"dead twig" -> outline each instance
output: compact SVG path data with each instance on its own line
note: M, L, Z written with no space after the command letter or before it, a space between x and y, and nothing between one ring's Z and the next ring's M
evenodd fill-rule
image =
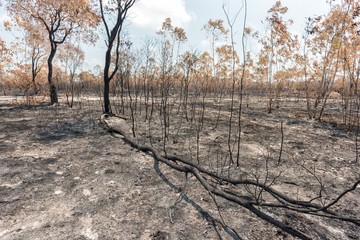
M325 206L321 206L310 201L298 201L287 196L258 181L246 180L237 180L220 176L214 173L202 168L198 165L188 162L178 157L168 155L165 157L161 156L157 150L151 147L140 145L120 129L111 128L106 121L107 115L102 115L100 120L106 130L113 133L121 134L126 142L127 142L133 147L145 152L151 153L156 159L170 167L180 172L191 173L212 196L217 196L237 204L247 209L262 219L281 229L291 235L303 239L311 239L310 237L303 233L278 220L273 217L268 215L254 206L267 206L277 208L284 208L296 212L309 214L346 221L351 222L359 226L360 226L360 220L337 215L329 210L330 207L334 205L344 196L348 193L356 189L360 182L360 179L350 188L346 190L341 194L332 202ZM211 185L210 182L223 182L231 184L234 186L243 185L252 185L257 187L268 193L281 204L265 203L259 203L246 196L239 196L234 192L221 189L218 185L216 186ZM207 180L212 178L212 181Z

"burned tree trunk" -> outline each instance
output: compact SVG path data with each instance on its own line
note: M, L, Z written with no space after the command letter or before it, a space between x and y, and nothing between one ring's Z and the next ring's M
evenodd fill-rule
M59 103L58 102L58 100L56 88L55 84L52 82L53 68L52 62L55 55L56 54L57 46L54 44L51 49L51 52L48 59L48 81L49 85L50 95L51 104Z
M114 1L114 8L103 8L103 1L99 0L100 6L101 16L105 29L107 37L106 43L107 49L105 58L104 77L104 113L111 113L109 92L110 82L112 80L119 68L120 48L120 35L122 28L124 22L127 15L128 10L132 7L136 0L126 0L124 1L120 0ZM115 22L114 26L110 30L108 23L112 21L109 21L106 17L107 15L111 17L111 15L115 12L117 16ZM114 56L112 56L112 53L114 45L116 46ZM110 70L112 62L114 66L112 71Z

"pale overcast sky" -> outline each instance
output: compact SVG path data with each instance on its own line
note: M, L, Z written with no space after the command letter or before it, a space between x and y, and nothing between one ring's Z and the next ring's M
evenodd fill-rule
M144 39L148 37L155 36L165 18L170 17L174 26L183 27L188 37L188 41L181 49L191 49L208 50L205 41L206 37L205 33L201 30L203 26L210 19L226 19L222 8L223 0L139 0L133 7L131 11L129 20L131 23L126 24L126 30L129 34L136 47L140 47ZM301 35L303 31L306 17L323 14L329 11L329 7L325 0L282 0L283 6L287 6L289 10L285 18L290 18L294 20L292 31ZM266 18L267 12L277 0L247 0L248 4L248 12L247 25L256 30L263 33L263 24L260 22ZM104 41L100 40L96 47L92 46L84 47L87 58L84 70L91 68L97 64L103 66L105 52L104 45ZM228 0L232 15L242 7L242 0ZM242 21L244 15L240 14L237 23L234 27L234 31L239 32L235 37L235 42L240 42ZM0 17L0 21L7 19L6 13L2 9ZM10 35L3 32L0 35L5 40L11 39Z

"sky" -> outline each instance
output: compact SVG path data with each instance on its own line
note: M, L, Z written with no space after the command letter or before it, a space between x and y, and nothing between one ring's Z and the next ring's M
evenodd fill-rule
M150 37L156 37L156 33L161 27L163 21L168 17L171 17L173 26L184 28L188 39L187 43L182 46L182 50L197 50L204 51L209 50L209 46L206 41L206 33L200 29L207 23L209 19L223 19L225 27L227 27L224 12L222 8L224 0L139 0L131 9L124 29L128 34L135 48L140 48L146 39ZM294 24L291 28L291 32L301 35L303 34L305 19L312 16L324 14L329 11L329 6L325 0L283 0L282 5L288 7L288 12L285 16L286 20L290 18L294 20ZM262 33L264 32L264 26L262 22L266 17L268 10L275 4L276 0L247 0L248 4L248 9L247 26ZM86 58L84 69L90 69L97 65L104 66L105 50L104 39L100 38L99 42L94 46L84 46ZM234 26L235 38L235 42L240 43L241 39L242 25L244 15L243 11L239 16ZM230 7L230 16L233 16L242 7L242 0L226 0ZM0 37L6 41L11 41L12 37L10 34L0 30ZM0 22L9 19L4 9L0 9ZM247 49L256 48L256 43L251 43Z
M188 42L182 45L182 50L192 50L209 51L209 46L206 40L206 36L205 32L201 30L209 19L223 19L225 27L227 27L224 12L222 8L224 0L139 0L133 7L130 12L127 25L125 29L136 47L141 47L144 42L147 38L156 36L156 32L160 29L165 18L170 17L174 26L183 28L187 34ZM305 19L310 16L320 15L328 12L329 6L325 0L283 0L281 3L289 8L286 18L290 18L295 21L291 29L295 33L302 35L305 23ZM267 12L276 1L274 0L247 0L248 6L247 25L253 29L263 33L264 25L260 22L266 18ZM97 48L92 50L87 51L89 57L88 62L89 65L99 64L103 67L103 57L98 57L105 54L105 44L101 41ZM235 42L240 43L241 39L242 25L244 14L242 12L234 26L235 38ZM234 16L235 13L240 10L242 4L242 0L227 0L230 7L230 16ZM251 48L256 48L253 43L248 46L248 50Z

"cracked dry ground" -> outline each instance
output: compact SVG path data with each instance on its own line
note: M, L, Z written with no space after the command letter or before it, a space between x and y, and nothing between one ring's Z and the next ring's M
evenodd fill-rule
M101 110L96 104L70 109L63 105L53 106L41 104L28 108L1 102L0 110L0 239L8 240L13 239L235 239L234 235L227 229L222 228L216 221L220 219L216 206L209 195L193 177L189 178L183 195L180 190L185 184L185 176L155 161L152 156L135 150L124 142L121 137L107 133L98 122ZM235 205L219 199L222 215L226 223L235 228L243 239L293 239L265 222L258 219L247 211ZM306 222L306 228L318 239L359 239L359 227L332 220L324 220L314 217L306 217L295 214L283 214L282 221L294 221L294 225L302 227L301 221ZM358 200L359 196L358 191L346 198L351 202L351 210L359 212ZM339 183L339 189L348 186L344 183ZM359 172L358 167L353 169L353 175ZM341 173L350 173L346 170ZM349 204L344 201L343 205Z

